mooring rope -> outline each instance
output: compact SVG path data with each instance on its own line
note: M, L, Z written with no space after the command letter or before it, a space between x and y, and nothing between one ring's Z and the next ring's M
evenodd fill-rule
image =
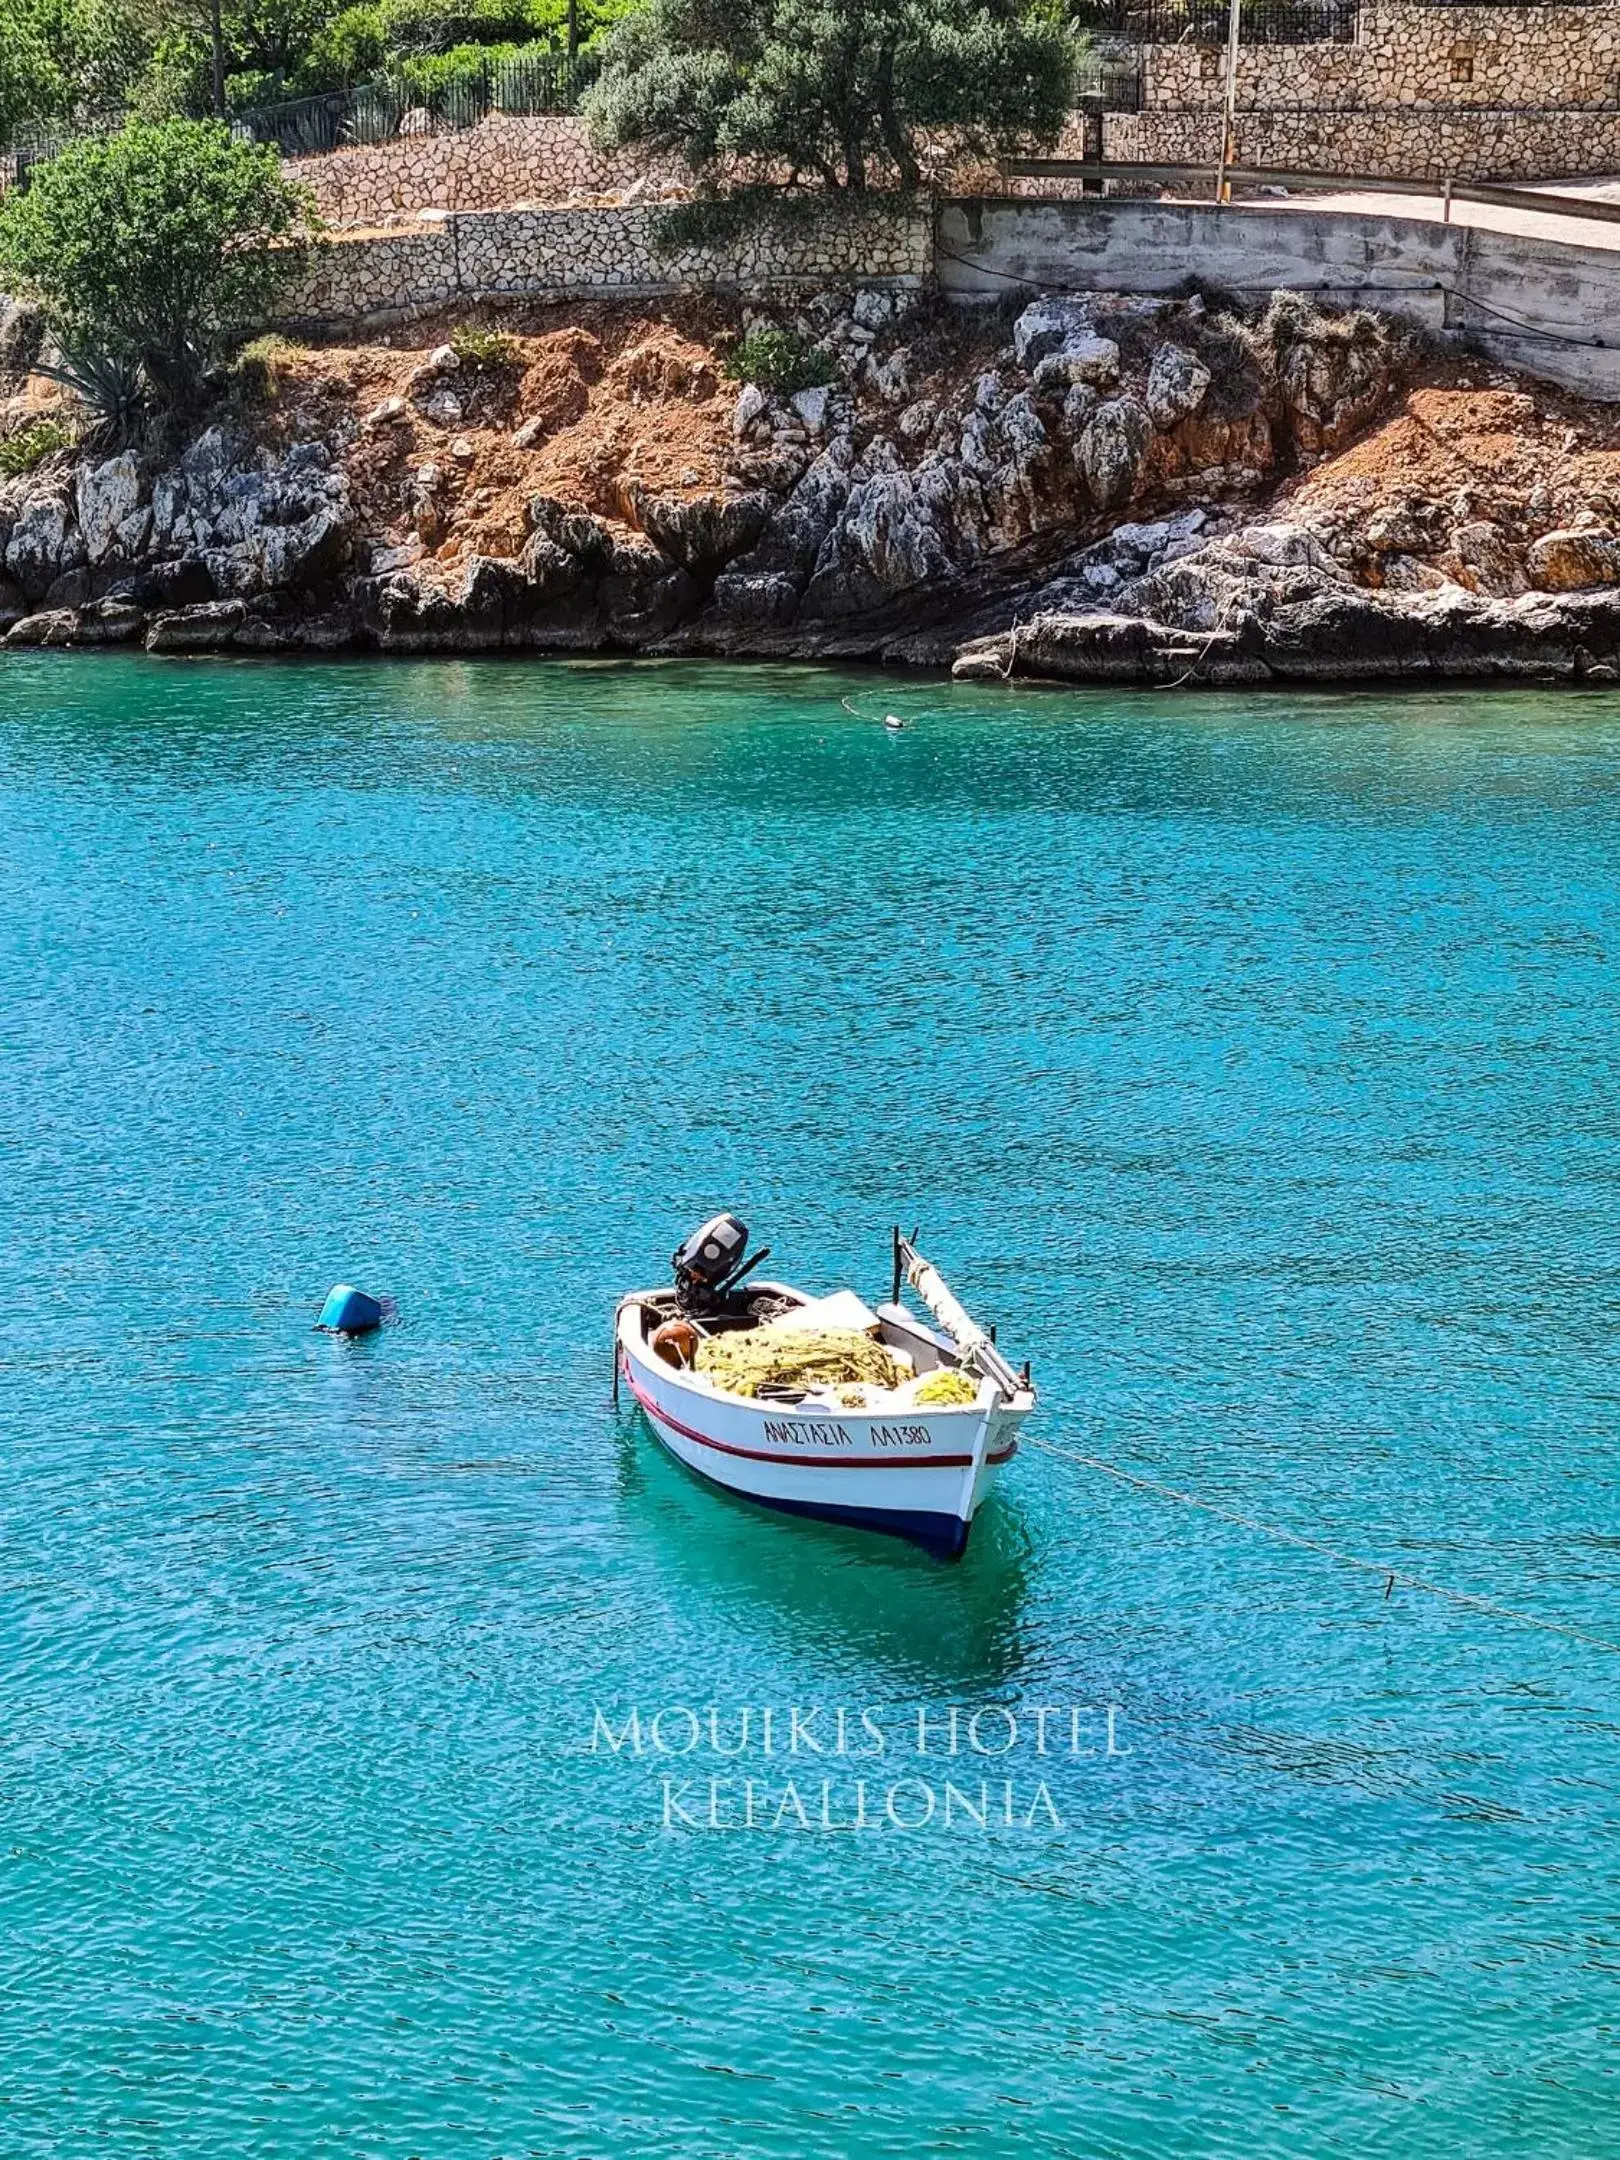
M1566 1623L1545 1619L1476 1594L1465 1592L1337 1548L1326 1542L1259 1520L1103 1460L1046 1441L1021 1437L1020 1444L1096 1471L1137 1490L1194 1509L1251 1532L1328 1558L1337 1564L1386 1578L1385 1597L1398 1585L1523 1626L1620 1655L1620 1643Z

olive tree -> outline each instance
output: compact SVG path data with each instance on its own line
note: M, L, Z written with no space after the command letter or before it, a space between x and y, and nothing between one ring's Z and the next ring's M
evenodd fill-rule
M767 168L795 182L809 175L829 189L860 195L885 168L908 190L920 181L919 139L924 132L943 148L997 154L1054 140L1070 107L1076 52L1073 34L1049 12L999 0L647 0L608 39L602 72L585 105L592 136L604 148L633 143L679 154L698 172L719 179L741 168Z
M273 149L233 139L217 122L177 121L131 125L118 135L80 140L34 172L29 189L0 204L0 278L38 300L63 347L140 364L160 402L184 402L227 334L261 322L300 259L298 245L309 217L306 192L285 179Z

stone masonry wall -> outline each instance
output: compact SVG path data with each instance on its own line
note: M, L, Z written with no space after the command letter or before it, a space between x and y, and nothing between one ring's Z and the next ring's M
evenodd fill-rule
M1434 181L1537 180L1620 172L1620 113L1388 107L1381 109L1239 112L1236 119L1237 163L1253 167ZM1219 111L1106 116L1104 148L1108 159L1214 164L1219 156L1221 121Z
M503 208L537 201L564 202L570 195L620 192L639 181L652 192L691 181L680 161L653 159L634 149L608 154L592 149L582 120L564 115L490 116L474 127L444 134L404 135L388 143L288 161L287 174L310 187L323 217L333 226L384 226L425 208L465 212Z
M399 232L339 234L317 250L301 282L281 307L280 320L290 325L343 330L407 318L459 300L507 297L638 297L696 288L748 293L849 283L919 286L932 272L931 212L849 211L821 215L813 224L761 228L722 248L668 250L658 244L658 207L639 206L519 209L454 214Z
M1414 5L1395 0L1367 0L1354 44L1243 45L1238 58L1237 99L1241 163L1406 178L1516 179L1613 172L1620 157L1620 0L1585 6ZM1212 160L1218 153L1226 58L1220 46L1187 44L1144 48L1144 111L1107 116L1107 155L1167 162Z
M1241 106L1368 108L1399 106L1530 108L1578 107L1620 103L1620 5L1398 5L1398 0L1366 0L1355 43L1244 44L1238 60L1238 101ZM1219 47L1184 44L1145 47L1144 104L1153 110L1219 107L1224 92L1224 53Z

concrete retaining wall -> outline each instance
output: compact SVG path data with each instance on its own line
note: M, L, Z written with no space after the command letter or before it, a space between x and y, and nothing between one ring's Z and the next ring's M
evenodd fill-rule
M1324 210L1125 201L1037 202L972 197L941 204L936 225L936 268L941 289L960 298L1002 297L1024 289L1166 291L1191 280L1256 297L1283 287L1346 306L1361 303L1444 332L1463 333L1492 358L1591 396L1620 401L1620 250L1580 247L1458 225Z

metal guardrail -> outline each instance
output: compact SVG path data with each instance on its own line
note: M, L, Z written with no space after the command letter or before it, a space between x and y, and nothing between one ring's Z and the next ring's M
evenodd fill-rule
M1550 192L1536 188L1485 183L1428 182L1267 168L1231 167L1226 174L1232 189L1283 189L1291 192L1368 193L1442 201L1448 223L1451 205L1467 202L1620 225L1620 203ZM1005 178L1133 182L1149 186L1215 185L1216 173L1212 164L1147 163L1115 160L1009 159L1001 165Z

